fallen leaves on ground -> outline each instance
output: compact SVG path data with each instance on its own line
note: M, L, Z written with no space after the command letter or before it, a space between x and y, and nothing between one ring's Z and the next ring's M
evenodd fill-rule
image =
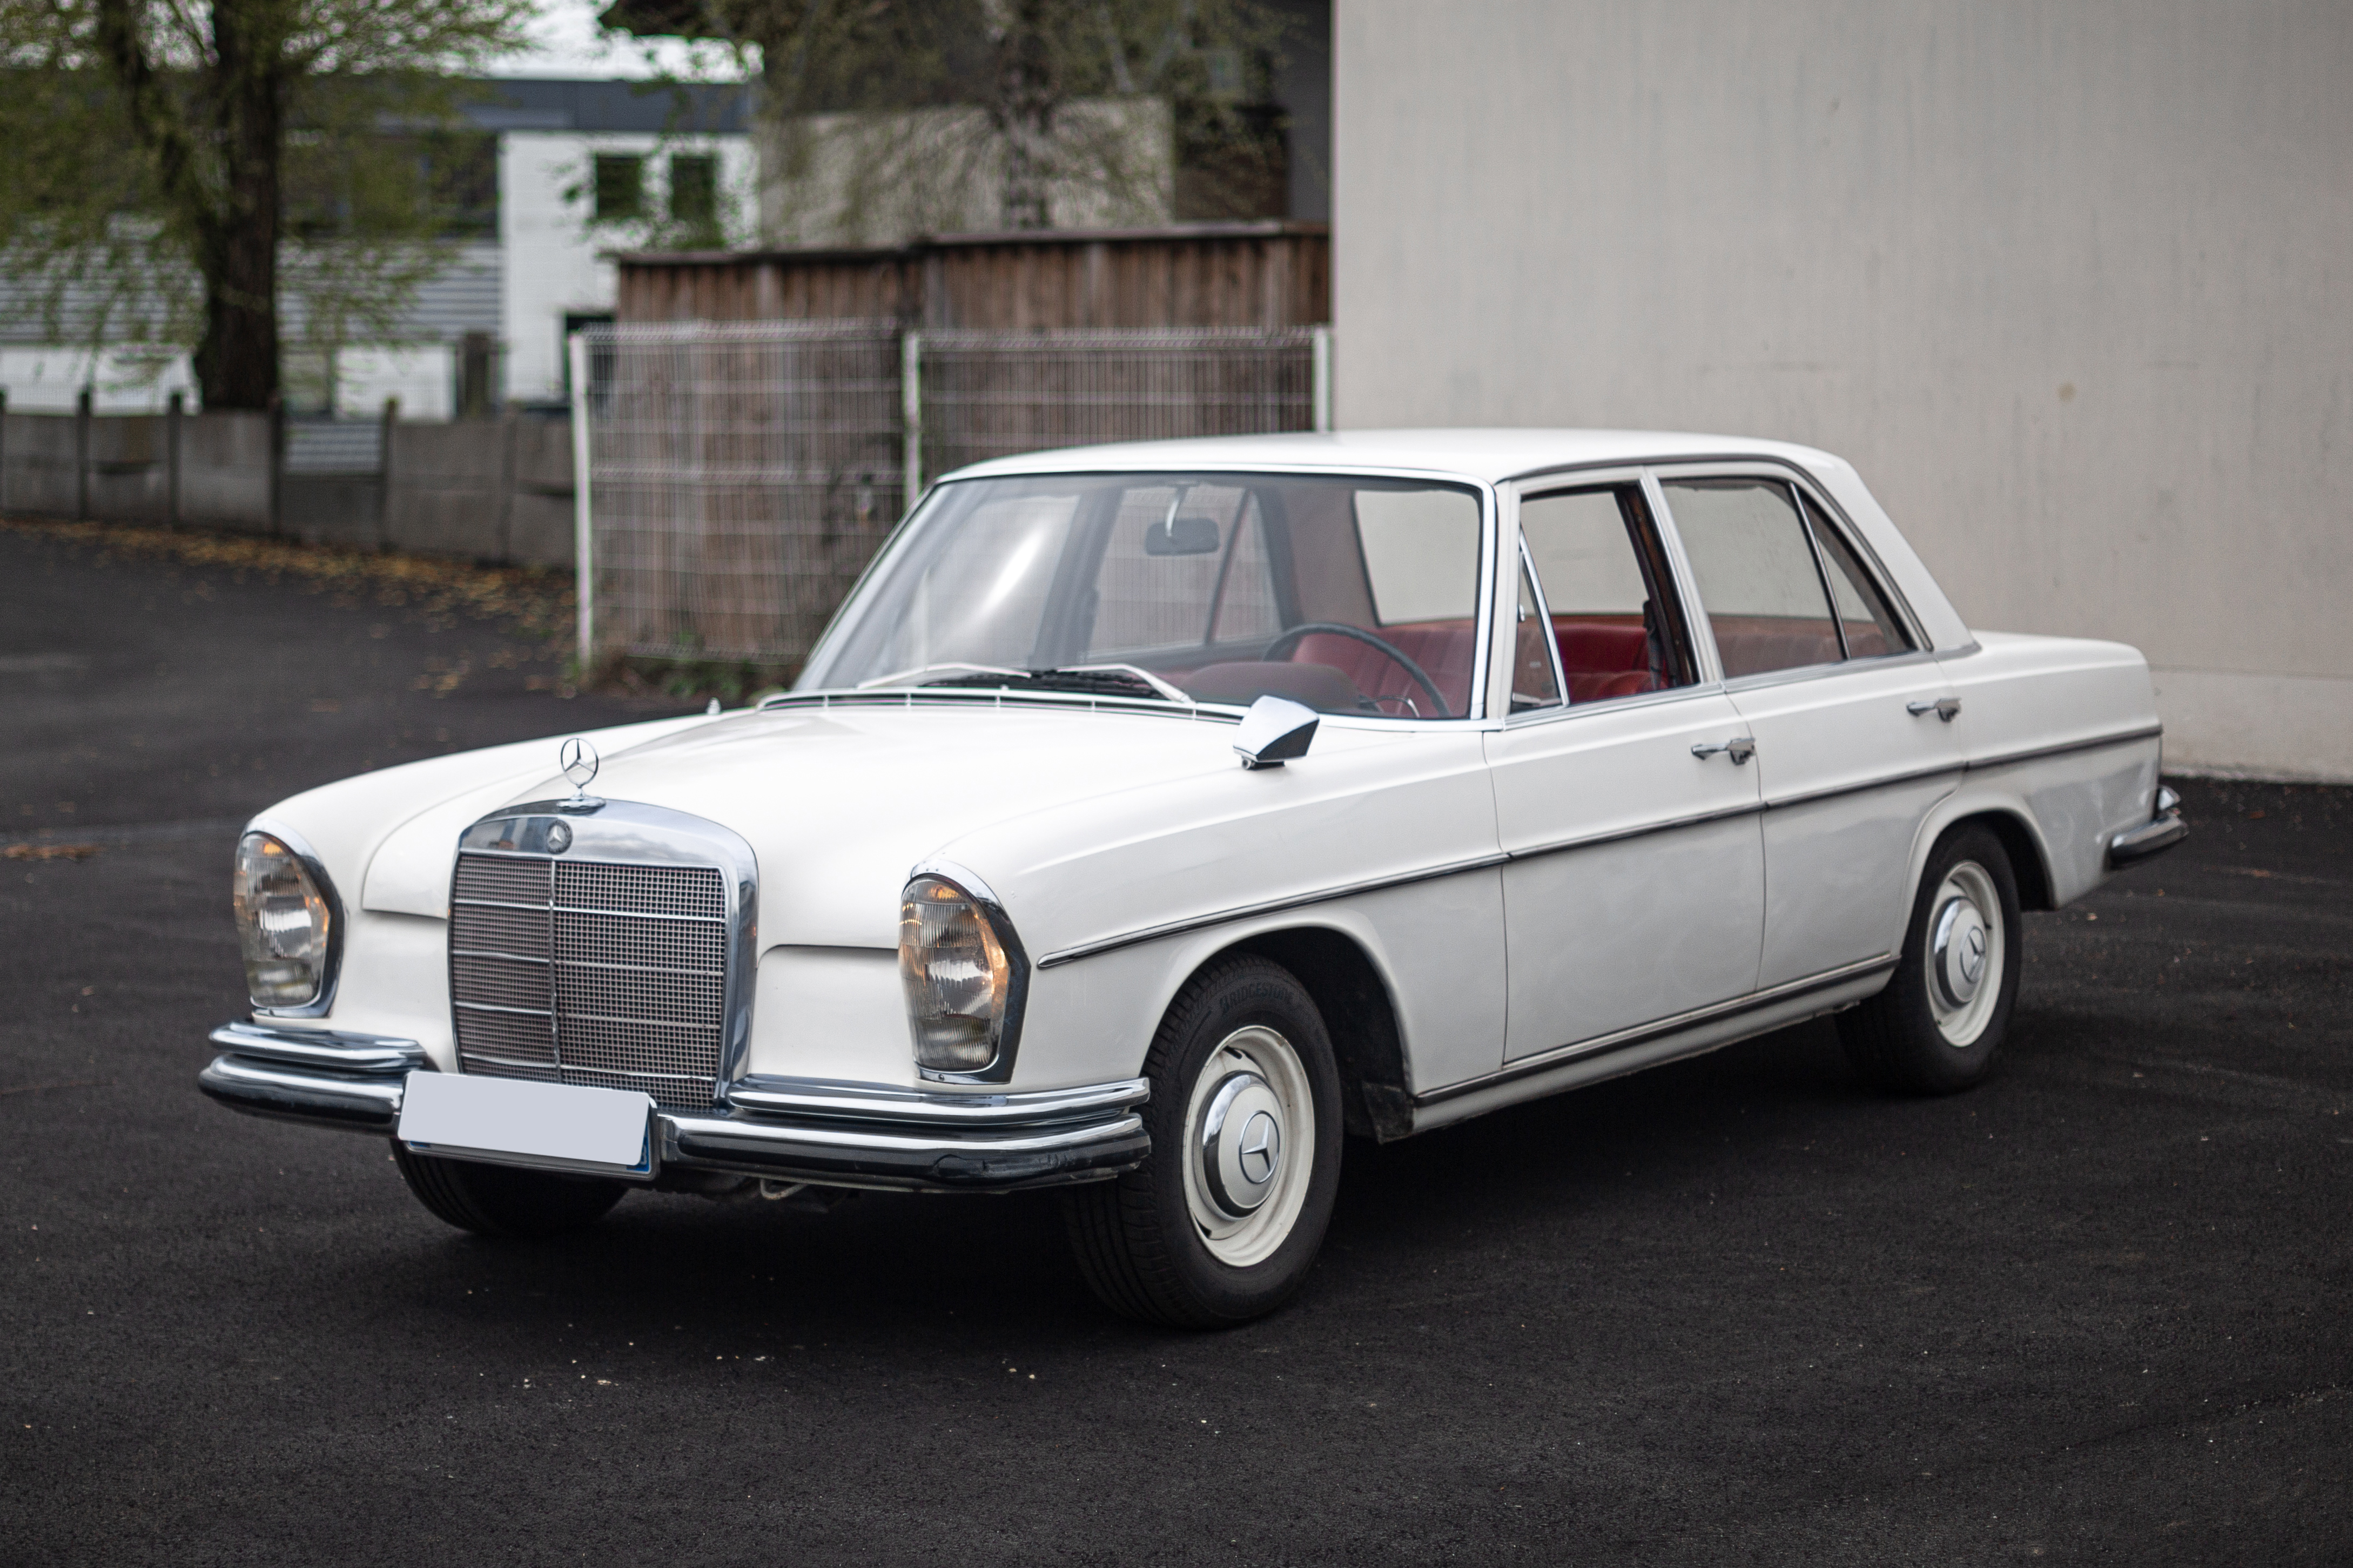
M90 858L100 853L100 846L94 844L71 844L19 842L8 845L0 855L10 860L78 860Z

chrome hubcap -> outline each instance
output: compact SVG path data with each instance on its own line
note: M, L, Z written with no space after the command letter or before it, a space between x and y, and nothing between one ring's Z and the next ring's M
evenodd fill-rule
M1235 1071L1216 1087L1201 1125L1200 1161L1209 1198L1225 1216L1239 1219L1262 1205L1274 1185L1282 1155L1282 1105L1270 1086L1256 1072Z
M1231 1267L1246 1267L1262 1261L1288 1238L1305 1203L1315 1141L1314 1103L1305 1070L1287 1039L1271 1028L1251 1025L1232 1033L1208 1057L1188 1097L1184 1177L1187 1204L1197 1232L1212 1256Z
M1938 1030L1947 1043L1960 1049L1973 1045L1985 1029L2000 994L2007 955L2000 896L1989 874L1974 861L1957 864L1941 882L1932 904L1926 962L1932 1009Z
M1976 994L1984 973L1989 946L1984 916L1964 897L1949 900L1939 912L1935 924L1934 971L1939 990L1948 1008L1964 1007Z

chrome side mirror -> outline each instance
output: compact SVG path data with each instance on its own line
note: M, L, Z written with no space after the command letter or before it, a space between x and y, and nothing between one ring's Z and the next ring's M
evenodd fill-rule
M1241 758L1245 769L1278 767L1306 753L1321 721L1318 711L1297 702L1271 695L1261 695L1253 702L1244 717L1233 749Z

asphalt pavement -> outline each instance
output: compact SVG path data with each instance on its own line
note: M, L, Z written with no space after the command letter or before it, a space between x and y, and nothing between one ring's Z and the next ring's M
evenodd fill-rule
M244 816L306 785L414 756L607 723L649 709L561 694L549 648L485 621L254 571L134 555L0 527L0 845L96 845L87 858L0 858L0 1563L22 1564L1405 1563L2319 1563L2353 1562L2353 1405L2347 1326L2353 1206L2353 790L2184 781L2192 839L2065 912L2029 917L2020 1004L1998 1079L1949 1100L1883 1099L1860 1088L1821 1023L1391 1147L1351 1146L1331 1239L1302 1298L1269 1321L1208 1336L1140 1330L1098 1310L1063 1253L1056 1199L861 1195L820 1214L765 1202L634 1194L591 1233L553 1244L493 1245L448 1230L409 1198L380 1142L235 1117L196 1093L206 1030L242 1010L227 872Z

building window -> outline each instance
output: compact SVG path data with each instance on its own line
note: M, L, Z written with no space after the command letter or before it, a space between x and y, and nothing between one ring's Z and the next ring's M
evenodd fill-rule
M715 156L679 154L670 158L669 205L671 220L697 230L712 230L717 223L718 160Z
M641 216L643 206L643 158L639 155L598 153L593 159L593 194L595 220L600 222L626 221Z

